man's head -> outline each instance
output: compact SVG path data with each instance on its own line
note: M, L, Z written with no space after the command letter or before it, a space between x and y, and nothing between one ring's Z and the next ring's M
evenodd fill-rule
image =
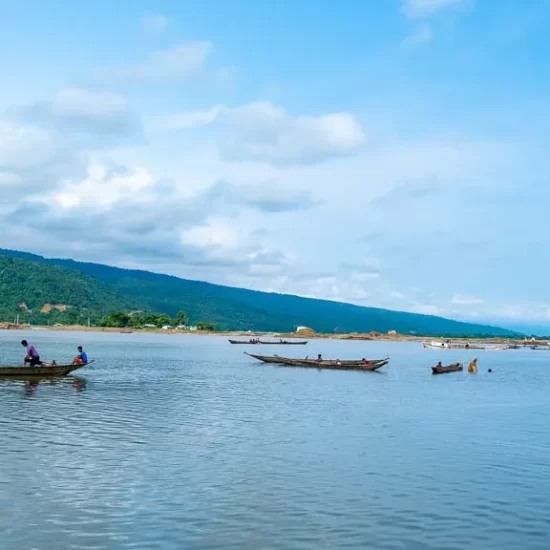
M26 347L28 346L28 342L26 340L22 340L21 343L22 346Z
M77 348L79 352L82 352L83 350L82 346L78 346L78 348Z

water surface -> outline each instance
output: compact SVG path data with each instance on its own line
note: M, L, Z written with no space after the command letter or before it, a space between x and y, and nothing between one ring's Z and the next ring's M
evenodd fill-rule
M294 369L259 364L243 354L245 346L230 346L224 337L5 331L0 332L0 364L19 362L24 352L18 342L24 337L36 345L43 357L60 361L73 356L79 343L97 362L60 382L33 384L0 380L0 548L23 550L93 549L98 550L155 549L298 549L539 550L550 548L550 352L523 350L496 352L422 349L419 344L374 342L312 341L303 348L262 346L260 352L345 358L391 356L390 364L383 372L367 373ZM429 367L437 361L470 360L476 353L479 360L479 374L456 373L432 377Z

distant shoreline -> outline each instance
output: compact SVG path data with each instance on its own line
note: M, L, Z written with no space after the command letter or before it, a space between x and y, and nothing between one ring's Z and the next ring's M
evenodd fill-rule
M475 343L479 342L499 344L525 344L525 338L479 337L465 338L461 337L421 336L411 335L371 333L325 334L321 333L287 333L232 331L213 331L199 330L193 331L177 329L157 329L102 327L92 327L77 325L58 326L36 325L31 326L0 323L0 330L37 331L46 330L64 332L102 332L128 334L151 334L178 335L221 336L248 339L252 338L295 339L302 340L321 339L369 341L388 341L393 342L406 341L422 343L431 340L441 341L449 339L455 342L468 342ZM546 342L546 338L540 337L532 341L534 344L540 341Z

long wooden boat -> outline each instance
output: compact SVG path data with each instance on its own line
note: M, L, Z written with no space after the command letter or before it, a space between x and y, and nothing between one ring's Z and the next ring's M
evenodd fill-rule
M440 374L452 372L462 371L463 369L463 362L459 362L445 366L438 366L432 367L432 374Z
M4 378L11 377L54 377L65 376L72 372L82 368L94 362L93 360L85 364L45 364L38 366L0 366L0 377Z
M508 346L499 345L491 344L483 345L485 344L461 344L449 344L445 342L433 342L427 343L422 343L423 348L430 349L439 349L437 350L446 349L475 350L486 350L497 351L504 350L508 349Z
M374 371L388 364L389 358L370 360L363 359L359 360L325 360L311 359L291 358L276 356L268 356L252 354L245 352L249 356L266 363L278 364L283 366L296 367L302 367L319 368L343 370L353 370Z
M243 352L247 355L265 363L277 364L281 364L282 363L284 359L279 356L275 355L273 356L269 356L253 354L247 352Z
M230 344L236 344L259 345L307 345L308 341L278 340L270 341L264 341L257 339L253 339L246 341L229 339Z

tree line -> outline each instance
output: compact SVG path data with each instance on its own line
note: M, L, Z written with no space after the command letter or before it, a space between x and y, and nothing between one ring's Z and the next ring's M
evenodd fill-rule
M116 311L102 318L99 324L104 327L121 328L146 328L151 327L158 328L169 327L173 328L178 327L185 328L189 327L190 322L189 317L185 311L180 311L173 317L163 313L139 312L128 312ZM216 324L208 321L200 321L192 324L199 330L212 331L216 330Z

